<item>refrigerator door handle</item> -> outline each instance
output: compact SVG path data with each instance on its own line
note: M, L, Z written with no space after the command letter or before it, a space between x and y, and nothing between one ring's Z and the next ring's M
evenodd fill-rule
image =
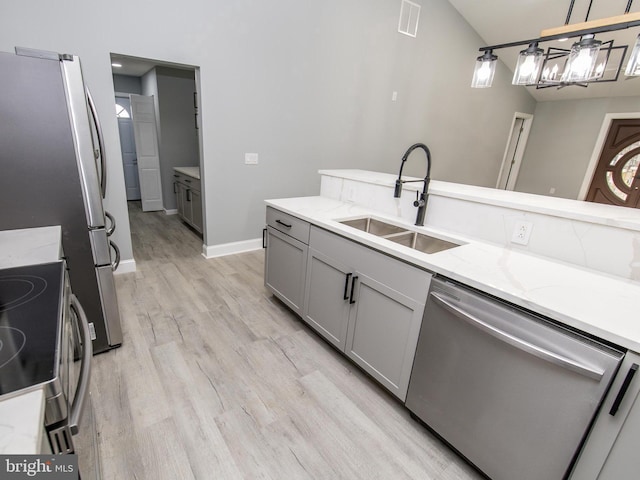
M94 101L88 88L86 88L86 93L89 107L96 130L98 145L98 150L100 161L100 190L103 199L106 195L107 171L104 144L101 126Z
M91 361L93 353L92 344L90 338L90 333L87 316L82 306L75 295L71 294L70 301L70 307L75 313L79 323L79 327L83 349L83 353L79 379L71 409L69 420L69 427L73 435L77 434L79 430L79 424L84 408L86 399L88 398L91 373Z
M110 220L111 224L106 230L107 237L111 236L114 232L116 229L116 223L115 219L109 212L105 210L105 216Z
M109 240L109 242L110 246L114 249L116 256L115 260L111 263L111 269L115 271L118 267L120 263L121 257L120 250L116 243L112 242L114 241Z

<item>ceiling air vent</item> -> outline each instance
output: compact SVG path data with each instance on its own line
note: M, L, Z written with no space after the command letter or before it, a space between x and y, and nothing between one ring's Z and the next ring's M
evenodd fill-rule
M416 37L417 33L419 16L421 7L420 5L408 0L402 0L398 28L398 32L412 37Z

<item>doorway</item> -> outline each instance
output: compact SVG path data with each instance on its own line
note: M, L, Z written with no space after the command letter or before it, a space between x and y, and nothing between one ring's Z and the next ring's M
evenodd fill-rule
M525 150L533 119L533 115L519 112L515 112L509 136L496 186L497 189L508 190L514 191L520 168L524 155Z
M640 120L640 112L625 112L623 113L609 113L605 114L589 163L587 166L577 199L587 201L587 197L590 193L592 184L594 182L596 175L604 176L606 183L607 179L606 168L603 173L595 173L601 163L601 157L605 150L605 144L607 143L613 123L618 120ZM609 173L610 181L619 189L628 195L632 192L636 192L637 183L627 184L632 175L633 167L633 163L627 163L633 156L623 154L626 158L625 159L619 158L615 163L622 162L619 166L621 174L621 165L627 164L627 170L625 173L625 180L621 182L622 178L618 178L616 182L613 181L614 172ZM630 198L624 199L632 201L635 195L633 193ZM625 140L617 139L615 143L623 142ZM608 186L605 186L604 191L612 189ZM617 205L619 204L612 201L605 202ZM623 184L628 185L620 189L619 185ZM636 169L635 176L637 177L639 173ZM628 146L635 142L627 142ZM610 161L614 161L615 153ZM623 197L618 197L620 202Z
M159 165L153 186L154 195L157 199L153 209L159 209L169 216L178 212L178 199L176 194L174 168L187 167L201 171L202 141L199 129L201 119L199 100L199 67L113 53L111 57L116 109L120 136L127 201L138 202L145 200L145 188L150 186L148 175L141 175L141 155L151 150L135 145L143 132L146 139L152 132L157 138L157 161ZM155 127L142 129L137 123L136 113L142 110L136 107L131 100L144 98L153 100L146 112L155 115ZM201 182L202 206L204 211L205 178Z
M640 118L633 119L615 119L611 121L585 200L592 202L635 208L640 208Z

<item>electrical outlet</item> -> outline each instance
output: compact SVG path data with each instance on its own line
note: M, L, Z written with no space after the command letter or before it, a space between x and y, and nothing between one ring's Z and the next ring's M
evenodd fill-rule
M351 186L350 186L346 188L346 193L345 198L347 202L353 202L355 201L356 191L355 187Z
M245 153L245 164L250 165L257 165L258 163L258 154L256 153Z
M526 221L516 221L515 225L511 240L512 243L523 245L528 245L530 237L533 226L531 222Z

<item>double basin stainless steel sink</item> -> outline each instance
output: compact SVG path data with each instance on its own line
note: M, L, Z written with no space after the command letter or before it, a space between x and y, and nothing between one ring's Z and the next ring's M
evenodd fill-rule
M340 221L339 223L377 236L419 251L424 253L431 254L450 249L461 245L455 243L425 234L369 217L361 217L359 218Z

